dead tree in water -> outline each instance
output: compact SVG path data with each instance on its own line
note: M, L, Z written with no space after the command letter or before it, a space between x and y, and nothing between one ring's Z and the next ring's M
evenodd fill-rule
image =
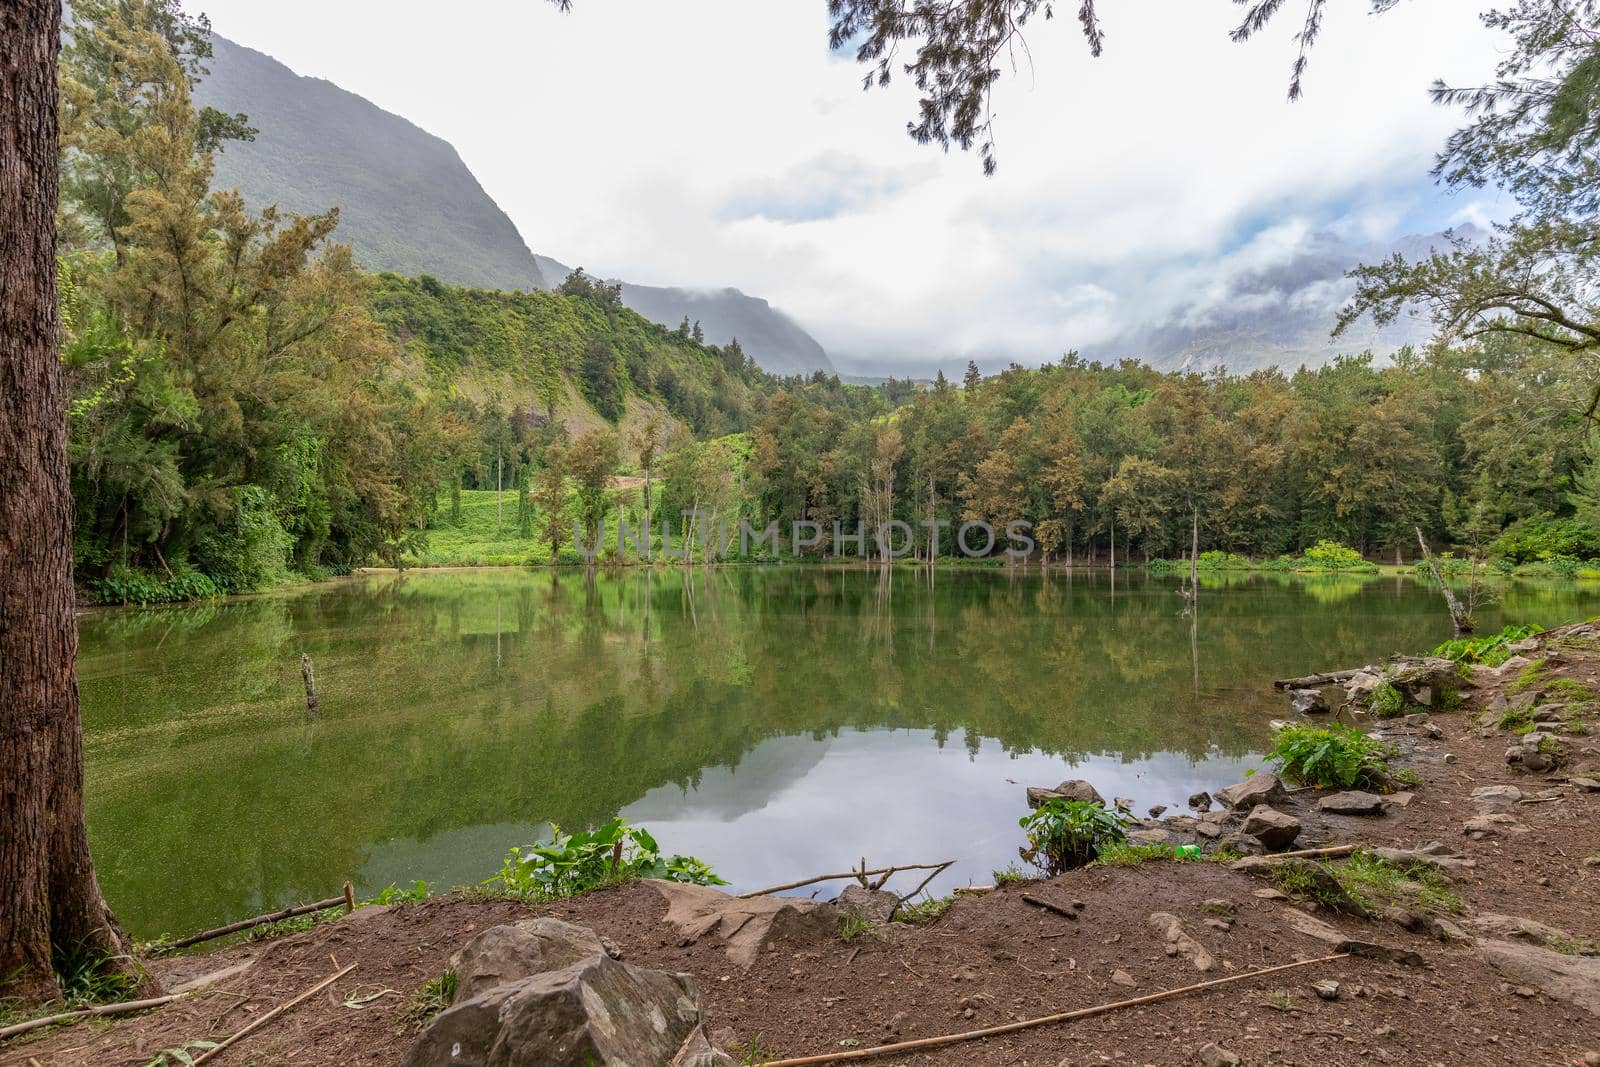
M1429 549L1419 527L1415 531L1424 560L1444 597L1457 635L1471 633L1475 627L1470 613L1462 605L1450 588Z
M313 666L311 658L308 653L302 653L301 666L306 698L306 719L313 720L318 717L318 701L315 689L315 682Z

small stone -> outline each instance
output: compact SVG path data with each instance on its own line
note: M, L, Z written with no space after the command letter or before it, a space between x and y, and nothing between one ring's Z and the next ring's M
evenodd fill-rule
M1290 690L1292 710L1298 714L1307 715L1328 714L1332 709L1323 692L1319 689Z
M1318 808L1325 813L1358 816L1369 816L1382 814L1383 808L1383 798L1376 794L1359 790L1351 790L1323 797L1318 804Z
M1158 818L1168 810L1166 805L1157 804L1150 807L1147 813L1148 817L1154 819Z
M1201 910L1209 914L1223 916L1231 915L1236 911L1236 906L1233 901L1226 898L1209 898L1202 902Z
M1301 827L1299 820L1264 804L1259 804L1252 809L1245 819L1241 829L1243 833L1257 838L1266 849L1276 851L1288 848L1299 834Z
M1586 777L1574 777L1569 779L1569 783L1581 791L1591 793L1600 792L1600 780Z
M1514 988L1513 992L1519 997L1526 999L1530 999L1537 996L1537 991L1534 987L1526 985L1519 985Z
M1229 808L1247 810L1259 804L1271 805L1288 803L1290 799L1276 775L1263 771L1250 776L1238 783L1229 786L1217 792L1216 799Z
M1119 969L1113 971L1111 977L1111 981L1119 986L1132 987L1136 985L1136 981L1131 974L1124 970Z
M1584 1053L1583 1060L1585 1067L1600 1067L1600 1051L1589 1051Z
M1386 798L1389 806L1403 809L1408 807L1416 795L1410 791L1401 791L1392 794Z
M1205 918L1205 925L1213 929L1223 932L1231 931L1232 927L1232 923L1223 919L1212 917Z
M1422 729L1424 734L1431 739L1436 740L1443 738L1443 730L1438 726L1430 722L1423 725Z
M1446 752L1443 757L1443 761L1446 765L1457 763L1457 758L1455 754Z
M1259 899L1270 900L1284 900L1289 899L1286 894L1276 889L1270 888L1261 888L1253 891L1252 895ZM1597 865L1600 865L1600 858L1597 858Z
M1196 1056L1196 1062L1202 1067L1241 1067L1242 1061L1238 1055L1211 1041L1199 1049Z
M1212 806L1212 796L1207 792L1202 791L1194 794L1188 798L1187 803L1190 808L1201 811L1206 811Z
M1341 990L1340 982L1333 980L1322 980L1313 983L1312 987L1317 996L1324 1001L1334 1001L1339 999Z
M1507 809L1517 804L1523 797L1523 791L1515 785L1498 785L1484 786L1473 789L1470 795L1472 801L1479 806L1488 809Z
M1392 1036L1396 1032L1394 1027L1389 1025L1384 1025L1377 1028L1373 1031L1374 1036L1380 1038Z
M1132 813L1134 802L1131 798L1123 797L1114 797L1113 804L1118 811L1125 813Z
M1026 791L1029 806L1035 808L1052 799L1061 799L1088 802L1104 806L1104 800L1092 784L1085 780L1074 779L1061 782L1053 789L1046 789L1039 787L1028 787Z

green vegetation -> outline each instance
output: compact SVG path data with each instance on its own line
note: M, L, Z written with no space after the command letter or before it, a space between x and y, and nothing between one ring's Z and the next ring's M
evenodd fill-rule
M1122 816L1098 803L1052 798L1018 821L1029 843L1022 851L1022 858L1039 867L1047 874L1052 875L1093 862L1106 849L1126 842Z
M1122 842L1105 846L1098 852L1095 862L1102 865L1115 866L1136 866L1150 861L1169 860L1188 861L1189 857L1175 851L1172 845L1153 844L1137 845Z
M1280 730L1268 759L1277 764L1284 775L1292 780L1322 788L1382 787L1387 779L1387 760L1393 753L1391 747L1355 729L1336 725L1325 727L1294 724Z
M1371 695L1369 707L1373 714L1381 718L1397 717L1405 712L1405 696L1392 684L1384 680L1376 686Z
M898 920L914 926L930 925L940 919L955 904L954 894L941 897L927 896L923 899L914 903L902 904L895 915Z
M1463 664L1482 664L1493 667L1497 667L1511 657L1508 645L1542 633L1542 628L1531 624L1507 624L1498 634L1458 638L1442 643L1433 650L1433 655L1448 658Z
M550 843L510 849L499 873L483 884L491 892L529 901L566 897L599 888L647 878L707 885L727 884L706 865L693 857L677 856L663 857L655 839L643 828L630 826L618 817L593 830L569 835L553 823Z
M1395 903L1460 914L1465 910L1464 902L1450 889L1448 880L1433 867L1420 863L1401 866L1385 861L1369 850L1359 849L1343 863L1327 865L1344 891L1370 911Z
M1013 863L1004 868L991 872L996 886L1021 884L1035 879L1036 875L1030 874Z
M755 1034L745 1041L730 1041L727 1046L730 1054L737 1057L742 1067L754 1067L769 1060L777 1058L779 1054L776 1048L765 1043L759 1034Z
M427 900L430 895L430 887L428 882L418 879L409 887L401 887L392 884L386 887L370 900L363 903L378 905L390 905L408 903L417 903Z
M144 1067L192 1067L198 1055L207 1051L218 1047L218 1042L197 1039L188 1041L181 1045L160 1050Z
M423 984L412 996L407 1012L407 1019L415 1028L420 1029L436 1015L453 1004L458 990L458 977L454 968L448 968L440 975Z
M840 939L849 943L874 930L870 920L860 911L851 910L846 912L840 921L839 934Z
M1545 676L1546 660L1541 657L1530 662L1519 672L1517 677L1509 688L1514 692L1520 692L1536 687L1544 681Z

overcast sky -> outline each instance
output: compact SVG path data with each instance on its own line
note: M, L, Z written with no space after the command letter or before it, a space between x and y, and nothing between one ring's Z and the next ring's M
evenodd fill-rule
M840 360L991 355L1036 362L1157 321L1230 273L1271 267L1320 232L1363 243L1506 215L1509 206L1498 194L1444 195L1426 178L1432 155L1460 117L1427 101L1434 77L1466 82L1489 74L1501 46L1481 28L1469 0L1410 0L1378 18L1363 0L1332 3L1308 73L1306 98L1289 105L1284 94L1301 4L1292 1L1272 31L1241 47L1226 38L1240 8L1223 0L1103 0L1106 55L1090 60L1071 14L1030 26L1027 58L996 94L999 175L984 179L975 156L914 145L903 131L916 106L909 84L864 93L854 60L828 52L825 0L580 0L562 17L544 0L461 0L449 5L401 0L205 0L217 32L274 56L300 73L327 78L449 140L537 252L635 283L739 288L788 310Z

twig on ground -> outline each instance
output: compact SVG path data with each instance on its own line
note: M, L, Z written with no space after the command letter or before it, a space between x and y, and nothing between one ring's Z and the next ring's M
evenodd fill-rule
M864 862L862 868L843 873L823 874L738 895L740 899L748 899L802 887L820 882L838 880L856 880L870 887L870 883L865 881L866 877L872 875L882 875L886 876L905 871L943 869L952 865L955 860L932 864L904 864L869 870L865 869ZM878 885L882 884L881 878Z
M1077 921L1078 915L1072 909L1024 893L1020 900L1031 905L1046 910L1073 921Z
M230 1046L283 1013L291 1009L322 990L358 967L358 961L343 968L287 1002L261 1016L194 1059L193 1064L196 1067L217 1055Z

